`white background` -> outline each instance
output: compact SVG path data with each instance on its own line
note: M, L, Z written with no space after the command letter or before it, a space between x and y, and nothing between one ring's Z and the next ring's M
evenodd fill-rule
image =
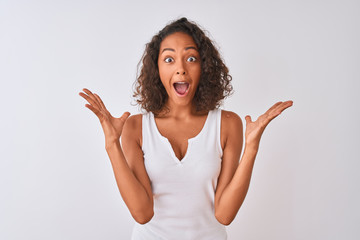
M292 239L360 239L359 185L359 132L360 113L359 109L360 67L360 2L347 0L339 1L269 1L265 0L245 1L109 1L19 1L1 0L0 5L0 99L1 105L0 144L0 240L129 239L134 221L131 217L119 194L108 157L105 150L102 129L95 115L83 105L87 102L77 94L85 87L99 94L111 112L118 117L126 110L134 114L140 111L132 104L132 87L136 74L136 66L141 57L146 43L171 20L184 16L195 21L210 32L232 74L235 92L223 108L238 113L243 119L248 113L255 119L276 101L292 99L294 104L270 124L263 136L248 194L235 220L227 229L229 240L244 239L248 240L267 239L285 240Z

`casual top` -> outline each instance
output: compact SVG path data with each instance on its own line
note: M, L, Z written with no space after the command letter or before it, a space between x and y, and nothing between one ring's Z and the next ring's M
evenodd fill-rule
M132 240L223 240L227 239L225 226L218 222L214 213L214 199L217 180L221 170L222 152L220 141L221 109L216 109L209 112L204 125L200 133L196 136L188 140L188 145L186 153L181 162L176 156L168 139L161 135L156 125L154 116L152 112L147 113L142 115L142 150L144 154L144 162L151 184L154 200L154 216L148 223L144 224L135 223L133 231Z

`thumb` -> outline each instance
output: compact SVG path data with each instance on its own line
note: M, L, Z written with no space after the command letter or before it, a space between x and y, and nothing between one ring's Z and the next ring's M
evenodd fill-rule
M252 122L251 116L250 115L246 115L248 116L245 116L246 124L248 124Z
M124 112L122 116L120 118L121 121L125 122L130 115L130 113L128 112Z

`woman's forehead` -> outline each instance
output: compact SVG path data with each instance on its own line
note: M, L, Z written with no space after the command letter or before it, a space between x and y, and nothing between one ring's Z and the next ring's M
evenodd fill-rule
M181 32L176 32L172 34L171 34L164 38L160 45L160 51L165 48L184 48L189 47L191 46L196 48L197 50L197 46L193 38L189 35L185 33Z

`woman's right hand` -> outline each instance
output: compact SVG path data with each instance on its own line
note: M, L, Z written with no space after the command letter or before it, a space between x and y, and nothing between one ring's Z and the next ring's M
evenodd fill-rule
M106 108L103 102L100 97L96 94L85 88L82 90L86 93L81 92L78 94L88 101L89 104L84 105L91 110L99 119L105 136L105 143L107 147L114 142L119 141L122 131L124 124L129 116L130 116L130 112L125 112L120 118L116 118L112 116Z

